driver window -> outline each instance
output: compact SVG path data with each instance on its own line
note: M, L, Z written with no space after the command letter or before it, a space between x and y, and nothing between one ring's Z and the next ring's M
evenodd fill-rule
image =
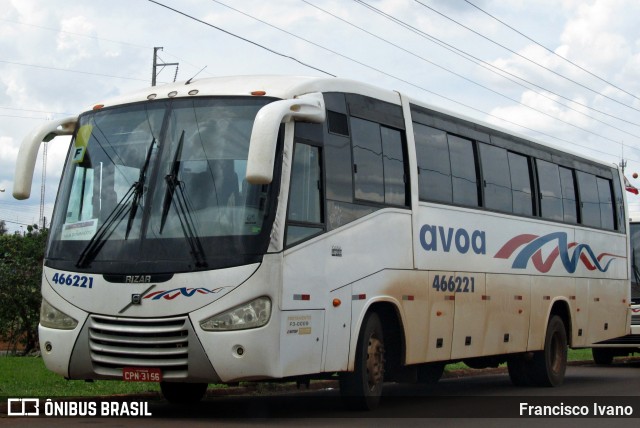
M322 180L320 154L320 148L301 143L296 143L295 148L292 168L286 234L286 245L290 246L314 236L324 231L322 208L321 186Z

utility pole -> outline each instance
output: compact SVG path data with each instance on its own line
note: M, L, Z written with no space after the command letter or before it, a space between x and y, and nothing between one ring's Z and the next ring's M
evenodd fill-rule
M624 174L625 169L627 165L627 159L626 161L623 157L619 163L619 165L621 169L623 174Z
M156 87L156 79L159 73L167 66L175 66L176 68L174 79L174 83L176 81L179 65L179 63L165 63L159 58L157 54L159 50L163 50L163 47L154 47L153 61L152 72L152 78L151 85ZM158 67L161 67L160 71L156 71ZM159 59L162 62L158 62Z

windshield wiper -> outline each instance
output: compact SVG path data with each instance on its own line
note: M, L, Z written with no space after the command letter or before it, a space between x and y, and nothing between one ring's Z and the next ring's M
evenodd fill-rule
M170 172L165 178L167 185L162 207L161 221L159 234L162 234L167 218L170 207L173 204L177 213L181 228L189 246L195 262L196 267L206 267L207 265L205 254L200 239L197 234L191 212L183 190L182 183L179 181L178 176L180 169L180 160L184 139L185 131L183 130L176 149Z
M149 147L145 161L140 173L139 180L132 185L107 217L104 222L97 230L87 245L82 252L76 264L77 267L83 268L90 264L95 258L109 238L128 213L129 217L125 239L127 239L135 216L140 198L144 190L144 183L153 147L156 141L154 137ZM133 201L130 206L128 203L133 197Z
M144 186L146 178L146 173L149 165L152 152L154 146L156 141L154 137L148 149L144 164L140 171L139 180L133 184L134 190L134 195L128 220L126 230L125 236L125 240L127 240L132 227L133 221L135 218L138 208L140 200L144 192Z
M185 131L183 130L176 149L170 172L165 178L167 182L167 187L163 201L160 229L159 233L162 234L167 217L169 209L171 205L176 187L179 187L178 175L180 167L180 160L184 139Z

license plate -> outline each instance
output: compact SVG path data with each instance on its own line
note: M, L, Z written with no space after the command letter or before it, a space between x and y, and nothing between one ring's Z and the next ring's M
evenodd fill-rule
M123 380L130 382L160 382L162 379L162 373L160 368L146 368L125 367L123 370Z

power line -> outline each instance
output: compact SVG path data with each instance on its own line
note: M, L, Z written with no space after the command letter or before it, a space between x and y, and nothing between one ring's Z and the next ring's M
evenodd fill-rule
M100 37L74 32L64 30L57 28L48 27L10 20L0 18L1 21L22 25L59 33L101 41L132 47L138 49L148 50L152 47L135 44L133 43L116 40ZM167 51L162 51L167 55L171 56L186 64L198 69L202 68L174 55Z
M413 0L417 3L439 15L452 22L488 41L529 62L555 75L587 90L597 95L607 99L620 105L635 111L640 112L640 110L634 107L606 95L570 78L535 61L505 46L459 22L450 17L423 3L419 0ZM363 0L354 0L362 4Z
M79 33L63 30L58 28L54 28L16 21L4 19L0 19L1 21L32 27L49 31L81 37L118 44L146 50L150 48L149 47L121 41L104 38L99 37L86 34Z
M71 115L71 113L61 112L44 111L44 110L29 109L10 107L4 106L0 106L0 109L19 111L28 112L44 113L48 114L57 115Z
M486 11L468 0L464 0L465 2L508 28L557 57L562 59L568 63L574 66L600 81L609 85L634 98L640 100L637 96L627 91L607 80L597 75L585 68L579 65L538 42L515 28Z
M524 129L580 147L589 149L604 154L611 156L616 156L609 153L601 151L547 134L541 132L499 117L494 115L477 109L427 89L423 87L374 67L337 52L285 30L256 17L227 5L217 0L212 1L234 11L271 27L284 33L311 44L319 48L346 59L357 64L412 86L421 90L455 103L503 121L520 127ZM568 123L546 113L538 111L560 121L597 136L611 141L618 144L622 143L608 138Z
M291 56L276 51L258 43L235 34L205 21L201 20L183 12L163 4L154 0L147 0L150 2L193 20L213 28L224 33L254 45L282 57L290 59L304 66L334 77L334 75L316 67L303 62Z
M49 66L45 66L33 64L28 64L17 62L12 61L0 60L0 63L2 63L21 66L35 68L52 70L59 71L75 73L89 75L122 79L128 80L141 81L147 82L146 79L133 78L129 77L104 74L85 71L58 68Z
M563 95L548 89L508 71L495 66L473 55L427 33L397 18L392 16L373 6L358 0L354 0L356 2L402 27L418 35L463 58L523 87L568 108L572 108L553 99L542 93L536 91L505 76L505 74L534 87L550 93L571 103L636 127L640 127L637 123L633 122L571 99ZM626 133L626 132L614 127L614 128Z
M301 0L305 3L365 33L429 64L456 76L468 82L484 89L515 103L523 106L531 110L566 124L582 131L612 142L620 145L620 142L571 123L551 114L526 104L516 99L510 97L485 85L475 81L448 68L434 62L396 44L348 21L311 3L306 0ZM622 132L640 139L640 136L629 133L619 128L615 127L583 113L569 106L559 103L559 104L604 124ZM548 98L557 103L549 97Z
M255 17L225 4L217 0L211 0L214 2L243 15L262 23L291 36L311 44L319 48L346 59L357 64L399 81L436 96L479 112L486 115L536 133L548 137L596 152L610 156L618 157L618 156L567 140L547 134L499 117L490 113L488 113L432 91L414 83L364 63L308 40L290 32L282 29L261 19ZM556 117L540 112L549 116L555 119L582 130L613 142L617 144L622 144L619 142L584 129L561 120Z

